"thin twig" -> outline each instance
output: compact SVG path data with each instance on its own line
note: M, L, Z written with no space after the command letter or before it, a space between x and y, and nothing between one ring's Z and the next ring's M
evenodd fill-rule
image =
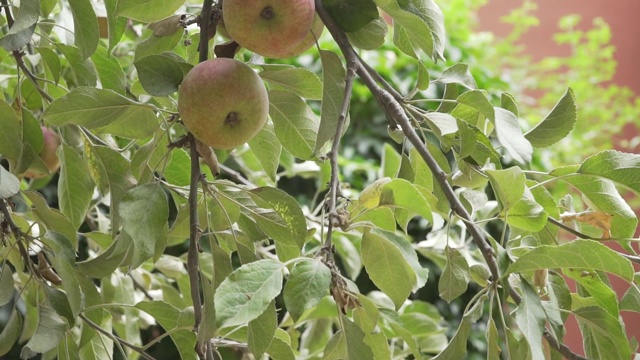
M145 352L143 348L127 341L119 337L112 333L107 331L89 319L84 314L80 313L79 316L82 320L86 322L90 327L117 342L127 347L140 354L141 357L148 360L155 360L155 358Z
M369 70L358 57L343 31L339 28L328 14L321 0L315 0L316 11L338 45L348 62L353 60L359 64L357 73L371 92L386 114L391 124L398 124L402 129L407 139L411 142L430 169L444 193L451 207L452 211L465 221L466 227L483 256L490 270L494 283L500 280L500 274L493 249L486 239L481 229L474 224L471 217L455 194L447 179L447 175L433 158L413 127L400 102L388 91L378 86L371 74L377 72ZM581 360L586 358L572 352L566 345L557 342L545 328L544 335L550 345L557 350L569 360ZM505 281L505 285L508 289L510 295L517 305L523 300L518 292Z
M191 295L194 308L194 330L197 334L202 318L202 304L200 296L199 261L199 254L198 243L201 233L198 215L198 186L202 175L200 170L199 157L196 147L195 138L189 134L191 158L191 179L189 193L190 234L190 239L187 260L187 268L189 276L191 291ZM196 343L196 350L201 359L205 359L205 352L202 346L205 345Z
M325 204L329 210L329 219L324 247L327 250L331 249L332 241L332 234L334 223L338 216L336 213L336 208L339 189L339 177L338 156L341 138L343 133L350 101L357 67L357 63L353 61L348 61L345 82L344 94L330 153L331 174L329 188L329 201ZM327 251L328 257L333 255L332 251Z

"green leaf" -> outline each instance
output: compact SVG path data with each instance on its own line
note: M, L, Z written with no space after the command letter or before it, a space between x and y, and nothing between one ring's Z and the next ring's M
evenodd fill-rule
M44 242L51 250L49 257L54 268L62 280L62 287L64 290L74 317L77 316L83 304L83 299L81 294L80 285L77 277L75 268L76 256L76 252L70 239L61 234L48 230L44 237Z
M23 318L19 311L14 307L10 316L0 333L0 356L2 356L9 352L13 346L19 338L23 327Z
M95 67L90 58L83 58L78 47L62 44L55 44L59 49L67 60L72 70L72 76L65 77L66 81L78 86L82 86L95 87L97 83L97 76Z
M633 210L619 193L612 181L593 175L579 175L565 178L564 180L582 192L584 201L594 210L598 210L613 216L611 220L611 233L613 237L618 237L622 238L633 237L638 223L638 220Z
M38 0L24 0L20 2L20 7L13 24L6 35L0 39L0 46L9 52L21 50L32 38L40 12L40 5Z
M522 292L522 301L517 308L515 317L519 328L522 332L528 343L531 351L532 360L546 360L543 350L542 341L542 337L546 321L546 316L539 297L529 284L522 282L520 287Z
M17 177L6 170L0 165L0 199L5 199L10 197L18 193L20 189L20 181Z
M508 93L502 93L501 96L501 102L500 107L512 113L517 117L519 117L519 112L516 101L512 95Z
M58 194L60 210L71 222L71 223L77 230L84 221L93 195L94 185L90 175L88 163L78 152L70 146L63 143L59 155L62 166L58 183Z
M364 233L361 248L362 261L371 279L376 286L391 298L397 309L401 306L410 294L417 280L416 274L405 258L404 255L397 246L385 238L372 232L368 231Z
M55 83L57 84L59 81L61 73L61 64L59 55L49 47L36 47L37 50L41 57L44 64L48 69L52 76Z
M118 241L132 241L133 249L132 259L128 269L136 268L151 257L157 260L164 249L168 227L169 208L166 194L160 185L154 183L150 183L133 188L126 193L119 205L119 212L123 225Z
M64 319L62 318L51 308L40 303L38 307L39 316L37 328L33 335L21 350L20 357L24 359L29 358L39 353L44 353L56 347L65 336L68 325Z
M171 159L164 170L164 176L169 183L180 186L188 186L190 183L190 157L184 149L173 149L171 153Z
M460 63L456 63L443 71L439 79L435 80L438 82L444 84L458 84L463 86L469 89L476 89L477 85L471 73L467 64ZM441 111L440 109L437 111Z
M485 338L487 342L487 360L500 360L501 347L500 346L500 340L496 324L494 318L489 318L489 319L485 333Z
M163 301L145 301L135 304L136 308L140 309L153 316L156 321L164 328L166 332L172 331L170 336L177 348L180 355L183 360L197 360L198 358L194 350L196 342L196 337L193 331L194 317L192 308L181 310Z
M0 132L0 154L10 160L17 161L20 155L22 132L20 119L18 117L11 106L4 101L0 101L0 127L3 129Z
M596 241L590 240L574 240L574 241L558 246L541 245L523 255L509 266L503 277L511 273L542 269L565 268L569 268L591 270L601 270L618 276L630 282L633 278L634 272L630 261L604 245Z
M266 174L271 180L275 182L281 154L282 150L282 146L278 140L275 131L273 123L271 121L267 121L261 130L253 138L248 141L249 146L262 166Z
M619 314L617 296L613 289L600 278L597 272L586 272L577 270L567 269L563 273L574 280L597 302L599 306L613 316L617 318Z
M116 57L110 55L105 47L99 46L91 57L91 59L96 66L102 89L107 89L112 90L121 95L125 95L127 86L125 74L121 65Z
M48 123L58 126L69 124L81 125L91 129L97 129L102 132L130 138L142 138L152 135L157 125L157 119L151 106L134 102L112 91L88 87L80 87L71 91L65 96L54 101L45 111L43 117Z
M458 103L466 105L473 108L486 118L492 121L495 121L495 112L493 106L489 101L485 92L480 90L472 90L464 93L460 95L457 99Z
M76 239L76 232L77 228L73 226L69 219L62 214L56 209L51 209L48 205L45 198L40 193L33 191L25 191L23 194L30 200L33 206L31 210L34 215L36 220L43 224L48 229L64 235L65 237L73 242L75 249Z
M285 331L281 329L277 329L274 337L267 351L273 360L295 360L296 358L293 352L290 339L288 335Z
M507 152L513 159L513 160L522 165L526 165L531 161L532 149L531 143L525 138L519 125L517 117L511 112L501 108L495 108L495 126L498 140L503 146Z
M91 56L95 51L98 45L99 39L99 31L97 18L90 0L69 0L68 2L73 16L74 24L74 45L79 49L81 58L84 60Z
M528 231L535 232L542 230L547 223L547 220L549 215L539 203L537 203L533 195L529 189L525 188L523 196L517 203L506 212L506 220L509 225Z
M384 44L386 35L388 30L388 26L382 18L377 18L365 25L365 26L354 32L348 32L347 35L350 43L355 47L365 50L376 50Z
M6 262L5 262L0 269L0 306L7 304L13 298L14 290L14 283L11 269Z
M341 29L347 32L357 31L368 23L379 17L378 11L373 1L369 0L321 0L324 6L331 17Z
M433 358L431 360L461 359L465 358L467 346L467 341L471 332L471 328L472 322L469 316L463 316L462 320L456 332L446 348Z
M154 96L167 96L176 92L183 79L182 63L173 56L161 55L151 55L138 59L134 62L139 78L141 84L147 93Z
M579 323L591 331L597 352L600 354L599 358L616 359L627 359L631 358L631 350L624 330L619 320L599 307L584 307L573 311Z
M303 68L274 66L262 65L264 71L259 73L260 77L269 83L274 90L282 90L293 93L303 98L314 100L322 100L323 83L315 73Z
M575 97L572 89L568 88L566 92L546 117L539 123L525 134L525 138L530 142L532 146L537 148L546 147L551 145L566 137L573 128L577 119L577 109L575 103Z
M632 190L640 195L640 154L625 153L613 150L603 151L591 156L584 160L577 172L582 174L593 175L608 179L624 186Z
M324 296L328 294L329 287L331 280L331 272L327 266L317 259L308 261L300 261L295 264L291 272L284 288L284 299L286 308L296 322L305 310L309 309L317 305Z
M286 227L284 230L278 225L277 230L271 226L271 222L264 222L260 218L256 218L258 225L268 235L273 238L276 244L276 251L281 261L286 261L291 259L300 255L300 251L305 241L307 230L305 217L298 203L294 198L278 188L268 187L262 187L251 190L249 193L258 206L262 208L272 208L283 220Z
M115 15L117 4L118 6L118 0L104 0L107 17L108 24L109 44L108 48L110 53L118 43L123 35L126 28L127 19L124 17L120 17Z
M314 153L318 153L323 146L329 141L333 142L341 110L344 95L346 71L343 66L341 61L335 53L328 51L320 51L320 58L322 63L323 75L323 86L321 116L321 121L319 126L315 143Z
M388 205L394 207L400 207L417 213L432 223L433 219L430 207L427 201L419 190L410 182L406 180L397 178L399 179L394 179L384 185L381 193L379 206L383 206Z
M438 287L440 297L449 303L464 293L467 289L470 278L470 272L468 262L457 249L450 248L448 245L445 249L446 260L446 264L440 277Z
M619 306L621 311L632 311L640 314L640 290L635 283L631 283L629 289L625 293L620 302Z
M417 280L412 290L416 291L423 287L428 280L429 271L420 264L416 251L407 239L391 231L385 231L381 229L374 229L371 231L383 237L392 243L396 245L398 249L402 252L405 259L416 275Z
M113 358L113 339L92 329L91 330L94 334L88 342L77 351L76 356L83 360L105 360ZM104 330L110 333L113 331L112 322L112 315L106 310L100 309L96 312L100 314L97 321L93 321ZM64 340L69 344L61 343L59 349L63 346L69 345L73 343L68 349L70 353L73 346L77 346L74 341L67 336Z
M91 146L92 151L86 152L95 155L94 161L90 161L90 167L92 175L101 188L108 188L110 196L111 212L111 223L112 235L115 235L120 226L119 204L127 191L135 186L136 182L131 173L130 162L119 153L109 147L103 146Z
M282 285L282 272L283 264L269 259L263 259L241 266L228 276L217 289L214 300L216 315L216 321L220 328L247 324L261 315L272 301L280 292Z
M424 51L426 55L435 60L444 59L443 55L445 42L444 18L441 10L433 0L405 0L401 1L391 0L375 0L376 4L386 12L393 18L395 23L403 27L413 44Z
M180 31L172 35L168 36L157 36L152 34L138 45L135 50L134 62L151 55L158 55L173 50L175 46L179 43L184 33Z
M33 169L39 162L41 171L36 171L45 174L49 173L45 165L38 156L43 147L43 131L38 121L24 108L22 112L21 133L20 155L12 172L20 174L30 169Z
M115 15L129 18L143 22L148 23L160 20L170 16L185 2L182 0L154 0L152 3L151 0L128 0L126 1L118 1Z
M520 167L512 167L504 170L485 170L488 176L494 192L504 210L508 210L521 200L524 194L526 178Z
M360 327L343 315L340 315L341 317L346 345L347 350L345 359L354 360L369 360L374 359L371 349L365 342L365 334Z
M305 102L301 98L294 94L288 92L278 91L269 91L269 98L270 102L269 113L273 121L276 135L285 149L294 156L304 160L311 159L315 148L315 142L318 131L318 121L317 116Z
M458 127L456 122L456 118L451 115L446 113L431 112L424 115L424 119L428 122L430 128L440 137L446 136L447 135L454 134L458 131Z
M255 319L249 322L248 329L248 341L247 341L249 349L256 359L259 359L269 347L274 337L277 326L277 316L275 304L275 301L272 301L262 315L259 316Z

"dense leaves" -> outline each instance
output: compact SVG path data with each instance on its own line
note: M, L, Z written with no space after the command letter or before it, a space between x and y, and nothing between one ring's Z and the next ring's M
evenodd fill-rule
M0 22L0 130L0 356L72 359L169 358L377 359L460 359L472 355L479 337L490 360L502 357L544 359L566 349L547 339L562 343L567 316L572 313L580 325L587 357L629 359L636 346L627 339L622 311L640 312L640 293L632 262L638 259L632 247L638 221L627 193L640 194L640 155L609 150L583 155L573 164L563 164L550 171L542 159L577 128L577 90L569 88L535 126L524 124L527 108L503 88L494 90L482 64L445 61L445 56L466 62L457 37L445 31L444 12L434 0L311 0L328 31L301 57L278 60L266 58L230 43L221 24L200 31L208 5L180 0L147 1L23 0L3 7ZM222 151L193 143L177 110L178 90L185 75L204 57L197 44L204 37L213 56L225 56L249 63L268 87L270 117L254 138L234 149ZM620 278L630 286L620 300L610 284L607 274ZM225 20L216 1L210 21ZM229 93L202 104L213 110ZM52 144L42 127L49 127L61 141ZM236 119L230 114L223 126L234 128ZM607 241L618 241L624 250L607 247ZM576 281L576 290L569 289L566 278Z

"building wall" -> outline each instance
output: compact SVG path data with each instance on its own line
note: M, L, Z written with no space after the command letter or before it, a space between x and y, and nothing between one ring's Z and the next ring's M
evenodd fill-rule
M569 47L555 44L552 37L558 30L558 22L564 15L579 14L583 17L579 27L585 30L591 27L593 18L602 17L609 25L612 32L612 42L616 47L615 58L618 64L617 72L612 81L617 84L631 88L636 94L640 95L640 22L637 18L640 14L640 0L533 0L539 5L535 15L540 19L540 25L531 29L522 39L528 53L536 60L546 56L558 56L569 55ZM479 11L480 30L490 30L498 36L505 36L510 30L510 25L499 22L501 17L520 5L523 1L505 0L488 0L489 4ZM577 323L573 317L566 322L567 334L565 341L570 348L577 353L584 354L580 332ZM640 313L622 312L628 336L640 339ZM629 124L619 137L629 139L637 135L640 127L640 118L633 124ZM628 287L624 281L617 278L611 278L613 286L620 299ZM612 245L617 250L622 250L618 245ZM571 285L575 291L575 286ZM637 208L636 213L640 212Z

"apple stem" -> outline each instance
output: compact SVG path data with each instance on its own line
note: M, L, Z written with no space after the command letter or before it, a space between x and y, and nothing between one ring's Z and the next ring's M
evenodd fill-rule
M275 14L272 7L271 6L267 6L261 11L260 16L262 18L266 20L270 20L274 18L275 16Z

